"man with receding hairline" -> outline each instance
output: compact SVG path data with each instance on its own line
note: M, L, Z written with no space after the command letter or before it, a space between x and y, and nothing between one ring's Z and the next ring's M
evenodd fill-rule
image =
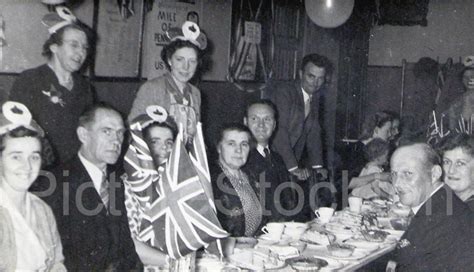
M289 182L289 176L282 158L279 153L274 150L270 144L270 140L277 125L276 120L277 113L274 105L269 100L261 99L247 106L246 114L244 118L244 124L248 127L257 143L255 147L250 150L247 162L244 168L248 173L255 176L254 178L257 182L256 186L260 191L261 202L264 206L263 215L270 221L284 221L291 218L289 209L292 202L291 193L289 186L285 186L285 182Z
M388 257L396 262L396 271L473 271L474 267L473 243L471 225L472 215L468 207L446 186L441 181L442 172L440 156L428 145L423 143L417 143L398 148L391 157L392 182L399 195L401 203L410 207L414 215L408 228L402 237L395 251Z
M116 164L121 152L125 129L122 117L116 110L105 104L97 104L86 110L79 119L79 125L76 130L81 146L75 157L59 166L53 171L58 182L58 188L49 202L55 214L64 251L66 268L70 271L128 271L141 266L129 229L124 200L124 189L120 177L122 172Z

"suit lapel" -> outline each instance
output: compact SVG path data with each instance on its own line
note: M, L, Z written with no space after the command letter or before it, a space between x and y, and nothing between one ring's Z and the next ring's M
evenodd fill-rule
M90 207L90 209L97 208L99 204L103 204L99 194L95 188L92 179L84 166L78 156L74 163L75 169L71 171L75 175L80 178L72 180L77 181L74 185L75 186L74 190L77 194L79 188L82 192L82 196L81 200L84 207ZM104 208L100 210L99 215L106 216L107 212ZM86 187L84 190L82 186Z

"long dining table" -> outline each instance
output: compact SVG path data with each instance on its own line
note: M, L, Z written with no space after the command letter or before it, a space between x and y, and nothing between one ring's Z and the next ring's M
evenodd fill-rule
M273 241L264 235L259 237L240 237L234 238L235 244L233 251L221 264L212 256L204 256L201 260L197 259L197 271L217 271L213 269L229 271L263 270L282 271L298 271L298 265L305 265L307 269L318 266L316 271L354 271L368 264L394 250L403 234L403 230L395 230L390 223L392 219L401 219L387 214L386 209L387 203L372 203L364 201L365 209L359 214L355 214L347 208L340 211L336 211L329 222L323 223L316 219L305 223L305 232L296 237L291 230L285 237L285 230L278 241ZM332 255L330 248L334 245L352 249L352 254L348 256ZM367 233L374 233L383 234L378 239L368 240ZM278 222L285 226L295 225L295 222ZM288 226L283 229L293 229Z

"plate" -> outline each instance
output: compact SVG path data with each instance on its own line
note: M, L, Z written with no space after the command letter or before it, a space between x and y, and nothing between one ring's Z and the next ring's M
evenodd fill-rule
M326 261L327 261L328 265L326 267L322 267L319 271L334 271L344 267L344 263L341 262L337 260L331 258L325 257L316 257L322 259Z
M260 271L264 271L282 268L286 266L286 262L279 260L279 259L254 250L243 250L233 254L228 257L230 263L241 268Z
M389 235L391 235L395 237L399 238L403 235L404 231L399 230L387 229L383 229L383 231L385 231L389 233Z
M258 240L258 244L261 245L273 245L277 243L278 243L278 241L272 240L265 237L260 237L256 240Z
M336 236L332 234L328 233L321 233L317 231L312 230L308 230L310 231L307 231L301 236L300 241L302 241L311 244L323 245L327 245L336 240Z
M328 266L328 262L325 260L320 258L314 257L305 257L299 256L301 257L290 258L286 260L286 264L290 265L292 268L298 271L310 271L319 270L320 268Z
M378 243L361 240L353 239L351 239L346 241L343 243L348 244L354 246L357 248L364 249L371 251L373 251L379 248L380 246L380 244Z
M280 239L277 243L278 243L278 245L284 246L288 245L291 241L293 241L292 237L291 237L287 235L283 234Z
M328 253L327 257L333 258L339 260L357 260L362 258L366 256L367 254L367 252L363 250L354 250L351 256L344 257L340 257L332 256L328 251L327 255Z
M238 248L250 248L254 247L257 243L257 239L250 237L236 237L236 243L235 247Z

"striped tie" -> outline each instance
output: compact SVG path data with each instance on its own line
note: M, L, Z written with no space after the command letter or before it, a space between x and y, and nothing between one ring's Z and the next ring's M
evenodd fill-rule
M269 165L273 166L273 162L272 160L270 151L268 147L266 147L264 148L265 158Z
M100 187L100 191L99 193L103 203L108 211L109 203L109 184L106 171L103 171L102 180Z

